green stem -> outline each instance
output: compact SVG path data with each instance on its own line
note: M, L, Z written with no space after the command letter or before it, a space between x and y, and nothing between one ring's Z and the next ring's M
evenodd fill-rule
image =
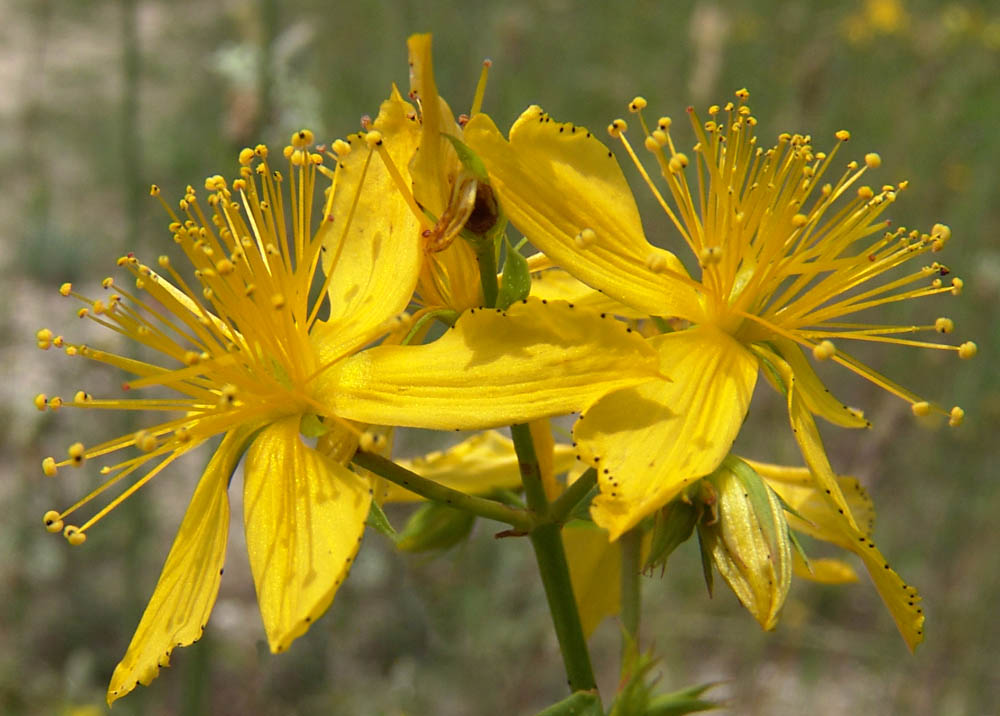
M535 526L536 522L529 513L523 510L512 508L498 502L466 494L422 477L379 455L358 450L352 460L355 464L428 499L490 519L509 524L515 529L527 533Z
M530 536L547 599L571 691L589 691L597 688L573 590L559 524L550 520L549 503L544 490L538 461L528 425L513 425L511 429L529 509L534 512L542 522L531 531Z
M549 516L552 521L559 523L564 523L580 502L593 490L597 480L597 471L593 468L589 468L574 482L568 487L565 492L549 505Z
M479 266L479 271L485 306L491 308L496 307L498 296L497 269L494 242L485 240L472 243L474 248Z
M630 648L638 650L641 604L641 586L640 579L642 531L633 528L622 535L619 541L621 552L621 621L626 636L623 646L623 656L627 656L626 651Z

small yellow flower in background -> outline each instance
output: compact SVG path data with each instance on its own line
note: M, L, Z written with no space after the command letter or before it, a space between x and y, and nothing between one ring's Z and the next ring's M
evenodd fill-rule
M833 398L813 370L802 348L816 360L833 360L911 403L916 415L935 413L957 426L965 415L959 406L948 410L919 397L847 354L844 345L856 340L952 350L965 359L976 354L974 342L950 345L901 337L918 331L950 333L954 323L945 317L923 326L880 325L843 320L852 314L888 303L962 291L962 282L937 260L894 279L883 275L927 254L937 254L950 239L950 229L937 224L929 234L893 227L880 217L907 184L866 186L861 177L878 168L882 160L873 152L831 177L838 148L850 135L841 131L831 152L815 150L808 136L781 134L775 147L759 148L745 90L738 91L736 103L711 108L704 124L692 110L689 116L698 140L691 157L675 149L667 116L650 129L641 116L646 101L637 97L630 106L644 127L644 147L653 154L674 203L661 196L626 139L626 122L617 119L608 130L620 140L699 263L701 278L692 278L673 254L650 244L645 237L633 196L611 151L584 128L556 122L534 105L513 124L508 142L484 114L472 119L465 131L467 142L486 164L493 185L513 223L559 267L618 302L649 315L684 319L692 327L650 338L661 356L661 370L673 380L653 381L607 396L578 420L573 433L584 456L598 469L601 494L595 499L591 515L616 538L664 505L694 480L713 472L725 457L744 420L759 370L787 397L791 426L818 488L850 530L859 529L823 449L813 414L844 427L868 427L862 415Z

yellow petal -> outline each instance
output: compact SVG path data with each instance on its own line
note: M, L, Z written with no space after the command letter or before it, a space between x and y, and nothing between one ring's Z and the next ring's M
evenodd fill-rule
M816 484L827 497L833 507L843 518L853 530L858 530L858 524L853 516L831 466L807 401L799 387L797 377L792 368L782 357L762 345L754 344L751 349L778 372L783 383L780 387L786 395L791 427L804 459Z
M589 309L622 317L638 319L648 318L648 314L643 313L610 298L604 294L589 287L562 269L549 269L532 274L531 295L540 299L555 300L565 300Z
M715 470L728 453L748 409L758 370L755 358L730 336L707 325L655 338L660 353L662 369L673 381L658 380L609 394L577 421L573 433L583 456L597 468L601 493L594 501L591 512L596 523L608 530L613 540L674 498L683 487Z
M497 488L520 488L521 480L517 457L511 440L495 430L489 430L475 435L444 451L436 451L421 457L408 460L396 460L399 464L420 475L448 487L470 494L481 494ZM553 451L553 472L558 473L566 472L575 463L575 450L566 444L556 444ZM387 481L383 498L385 502L407 502L424 499L414 493Z
M375 153L370 154L363 137L352 135L348 139L353 151L341 158L334 198L330 213L334 219L324 223L323 271L332 275L329 286L330 313L320 359L326 363L371 341L381 324L404 310L411 298L421 263L419 224L394 183L381 158ZM384 147L403 172L417 144L419 132L416 122L408 118L415 111L394 88L392 96L383 103L373 127L382 132Z
M701 314L696 292L686 281L687 273L674 254L652 246L645 237L633 195L613 154L585 128L554 122L537 106L529 107L513 125L508 144L487 115L476 115L465 128L466 143L484 160L491 182L513 224L553 261L593 288L648 315L671 315L690 318Z
M859 580L858 576L854 569L847 563L837 559L827 558L810 558L808 565L798 552L793 552L793 569L795 576L822 584L840 584L853 583Z
M808 409L813 413L838 426L849 428L868 428L871 424L861 415L836 399L821 381L799 347L790 340L783 338L773 338L772 342L781 356L789 365L796 379L796 384Z
M316 392L335 415L359 422L439 429L476 429L519 423L585 409L605 393L658 376L657 352L644 340L617 321L559 302L544 303L530 298L503 311L492 309L470 309L439 340L420 346L379 346L350 357L316 378Z
M856 480L845 476L837 478L855 514L867 528L866 532L859 531L842 517L821 488L805 483L804 479L809 472L806 468L787 468L757 463L750 463L779 495L802 515L806 522L792 515L788 515L788 522L794 529L845 548L861 557L881 598L890 612L904 640L911 651L923 640L924 615L920 603L921 599L915 587L906 583L887 563L871 538L871 527L874 520L874 510L871 501Z
M420 102L421 120L420 149L413 157L410 167L415 198L436 217L440 217L448 204L451 194L451 187L460 168L458 157L454 147L441 134L446 133L461 138L460 131L446 102L439 96L433 72L432 51L432 39L430 34L417 34L409 37L407 43L410 67L410 82L412 95Z
M244 521L249 557L266 634L272 652L283 652L294 639L305 633L311 623L324 613L347 574L359 547L371 500L369 481L304 444L299 437L299 416L290 416L270 425L251 444L246 457L244 495Z
M217 595L225 555L229 522L228 482L239 461L249 430L238 429L226 434L199 481L153 593L125 655L114 671L107 692L108 705L127 694L139 683L147 686L158 674L159 668L169 666L169 655L175 647L189 645L201 637Z
M585 522L572 522L562 530L562 537L568 563L572 585L584 634L588 638L604 618L619 613L621 596L621 551L618 544L609 542L607 531Z

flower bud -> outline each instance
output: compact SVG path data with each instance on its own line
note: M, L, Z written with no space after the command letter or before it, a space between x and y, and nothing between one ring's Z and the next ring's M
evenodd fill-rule
M420 507L411 517L397 539L397 547L403 551L416 552L447 549L466 539L471 532L475 519L475 515L438 503L428 503Z
M790 586L793 558L790 538L782 504L779 498L747 464L730 455L717 471L707 478L717 492L716 521L702 521L699 526L702 548L743 604L766 630L774 628Z

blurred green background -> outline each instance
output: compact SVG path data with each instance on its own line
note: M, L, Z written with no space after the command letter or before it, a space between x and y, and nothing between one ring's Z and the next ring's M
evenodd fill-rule
M96 468L43 479L39 460L71 443L129 429L119 418L35 411L33 394L114 393L121 378L92 364L36 352L33 333L44 325L102 345L117 345L110 335L80 324L55 289L67 279L94 290L122 251L156 256L168 240L162 211L145 193L154 180L173 198L211 173L234 174L238 149L261 140L280 147L302 125L328 140L356 130L362 114L375 114L392 81L407 88L405 37L413 31L434 31L438 86L458 112L468 107L484 56L494 61L485 107L504 128L530 103L541 103L555 118L602 129L638 93L648 98L652 117L728 100L736 88L748 86L763 141L783 131L809 132L823 149L840 127L852 130L851 156L880 151L884 182L910 178L910 188L889 211L895 222L926 229L938 221L950 224L954 237L942 259L967 282L965 294L882 311L875 321L928 324L941 314L955 318L958 340L977 340L980 358L960 365L954 356L901 348L858 352L871 364L927 397L966 408L967 422L959 431L921 426L903 403L841 370L829 378L848 403L863 406L876 428L863 434L823 429L836 469L862 478L879 507L878 543L895 567L925 598L927 641L911 657L869 583L836 588L797 582L776 632L764 634L724 586L708 601L693 545L682 548L665 577L646 578L645 640L660 652L663 688L719 679L734 714L992 714L1000 712L996 606L1000 601L996 430L1000 423L995 307L1000 297L1000 9L992 2L761 0L573 4L567 0L495 3L365 3L120 0L4 0L0 8L0 215L3 371L0 554L0 714L102 713L106 683L138 622L204 458L175 466L91 533L86 546L74 549L41 527L44 510L69 505L97 481ZM286 654L273 658L265 647L236 510L223 590L203 641L174 653L172 669L114 706L117 714L529 714L563 695L562 667L526 542L491 538L498 526L481 523L470 543L436 560L402 555L373 533L329 613ZM797 455L780 401L763 389L737 446L747 456L793 462ZM617 679L618 627L609 619L591 640L606 702ZM679 250L680 242L638 185L651 237Z

